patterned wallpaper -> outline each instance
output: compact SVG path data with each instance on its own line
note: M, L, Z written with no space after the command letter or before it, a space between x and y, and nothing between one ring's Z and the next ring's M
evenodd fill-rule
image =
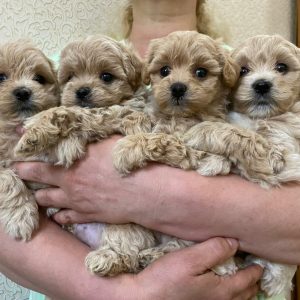
M120 9L125 0L120 1L114 0L0 0L0 41L27 37L31 39L49 55L57 53L70 41L92 34L101 33L111 34L119 32ZM216 22L230 33L229 45L234 46L247 37L257 34L267 34L278 33L290 40L294 40L295 6L295 0L208 0L211 10L215 15ZM28 299L28 291L19 287L0 274L0 300L23 300Z

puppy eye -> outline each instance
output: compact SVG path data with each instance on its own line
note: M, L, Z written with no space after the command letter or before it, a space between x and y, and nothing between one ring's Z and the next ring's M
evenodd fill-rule
M69 82L71 79L72 81L73 75L72 75L68 76L68 77L66 81L67 82Z
M286 64L282 63L277 63L275 67L275 70L279 72L280 73L287 73L288 71L288 66Z
M241 67L240 74L241 77L244 76L250 72L250 70L246 67Z
M0 83L6 80L8 79L6 78L8 78L6 74L2 73L0 73Z
M46 79L41 75L38 75L38 74L34 76L33 80L38 82L39 84L44 85L46 83Z
M112 82L114 80L114 76L112 74L108 73L104 73L100 74L100 79L105 82L108 83Z
M206 77L208 72L207 69L203 68L198 68L195 73L197 74L195 75L199 78L204 78Z
M170 74L171 70L169 66L165 66L160 69L160 73L162 77L166 77Z

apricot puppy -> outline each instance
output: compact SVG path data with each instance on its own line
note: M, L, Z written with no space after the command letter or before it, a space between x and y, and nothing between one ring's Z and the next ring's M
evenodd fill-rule
M56 75L51 62L42 52L30 44L28 41L20 40L20 41L7 43L0 46L0 91L1 95L0 102L0 137L1 141L0 146L0 157L1 161L0 176L0 223L8 234L14 238L24 240L30 240L33 231L38 227L38 208L32 192L26 186L10 168L11 162L15 159L13 150L19 139L22 126L25 119L41 111L59 105L59 90Z
M249 129L259 134L273 144L278 145L282 152L285 163L282 169L275 175L275 179L280 183L300 180L300 153L299 149L300 143L299 135L300 121L300 50L294 45L278 35L272 36L263 35L248 39L232 53L232 57L240 65L240 79L231 96L233 109L229 116L230 122L240 127ZM292 279L296 270L296 266L292 266L272 263L262 259L251 257L249 262L264 265L264 273L261 282L261 288L270 296L282 293L288 295L292 287Z

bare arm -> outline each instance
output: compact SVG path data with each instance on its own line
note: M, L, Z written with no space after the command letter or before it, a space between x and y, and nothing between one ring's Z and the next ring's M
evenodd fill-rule
M150 228L186 239L198 241L217 236L233 237L239 239L241 249L266 258L277 261L296 264L300 264L300 223L299 219L300 205L298 198L300 191L299 186L286 186L280 189L265 190L254 184L235 176L203 177L194 172L188 172L161 165L152 165L127 177L121 177L113 168L110 154L117 138L112 138L98 144L90 145L86 157L71 168L67 170L41 163L26 163L17 165L17 170L21 177L26 179L40 181L61 187L38 191L36 195L41 205L69 208L73 210L65 210L56 216L56 220L63 223L76 222L102 221L116 223L136 222Z
M92 299L103 300L125 299L138 300L159 299L194 300L199 299L217 299L226 294L229 299L247 299L255 295L258 289L257 284L262 272L261 268L257 266L241 271L231 278L221 278L206 270L210 267L224 261L236 251L238 244L233 240L229 241L224 239L213 239L189 249L168 255L138 275L124 275L113 278L100 278L89 274L84 268L84 258L88 252L87 247L80 243L71 235L63 231L51 221L41 217L41 229L29 243L17 242L8 237L0 230L1 245L0 250L0 271L19 283L29 288L37 290L55 299L71 300Z

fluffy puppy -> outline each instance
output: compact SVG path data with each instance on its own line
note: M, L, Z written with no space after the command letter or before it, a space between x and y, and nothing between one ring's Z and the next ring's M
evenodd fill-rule
M225 99L238 77L238 70L235 64L217 42L206 36L195 32L177 32L151 43L143 76L144 83L153 85L153 100L145 107L145 114L138 114L120 106L113 106L106 109L94 109L88 110L76 108L67 109L63 107L42 113L27 122L27 131L15 150L22 155L30 155L53 151L57 154L57 162L68 166L83 153L85 144L92 138L103 138L115 132L135 134L127 137L118 145L114 159L118 169L125 173L135 167L143 166L147 160L155 160L186 169L190 168L197 169L202 173L211 174L228 173L230 169L230 162L227 158L186 147L182 138L188 129L202 121L209 120L224 122L225 116ZM88 256L86 262L92 272L102 275L115 275L121 272L136 272L165 253L192 244L189 242L159 235L154 239L153 233L135 225L113 226L101 236L101 247ZM268 164L268 159L272 150L267 143L258 138L251 139L254 134L244 133L239 140L246 139L258 155L249 155L249 160L258 161L272 174L272 168ZM157 239L161 245L153 248L157 243ZM258 148L255 142L260 142Z
M276 176L279 183L295 181L300 181L300 137L299 133L300 125L300 84L300 51L296 46L277 35L273 36L264 35L251 38L247 40L233 52L232 57L240 65L240 79L232 95L232 111L229 115L230 122L240 127L249 129L259 134L275 145L279 145L284 155L285 166ZM292 286L292 279L297 266L282 265L269 262L265 260L252 257L250 261L263 265L265 270L261 281L261 288L270 296L282 293L288 294Z
M18 239L27 240L31 237L33 230L38 227L38 208L32 193L26 186L24 182L19 179L9 167L11 163L15 158L13 154L13 150L19 139L24 120L28 117L59 104L59 90L56 75L51 62L42 52L30 44L28 41L20 40L20 41L7 43L0 46L0 90L1 96L0 101L1 105L0 110L0 157L1 161L0 178L0 223L8 234L14 238Z
M133 50L129 43L123 42L118 42L108 37L100 35L91 36L83 40L73 42L69 44L62 50L58 72L58 79L62 92L61 99L62 105L69 106L77 106L89 108L100 107L104 107L119 104L126 105L128 100L134 99L138 100L137 91L140 87L140 92L145 92L141 87L141 74L142 64L140 60ZM142 105L142 101L138 103Z

